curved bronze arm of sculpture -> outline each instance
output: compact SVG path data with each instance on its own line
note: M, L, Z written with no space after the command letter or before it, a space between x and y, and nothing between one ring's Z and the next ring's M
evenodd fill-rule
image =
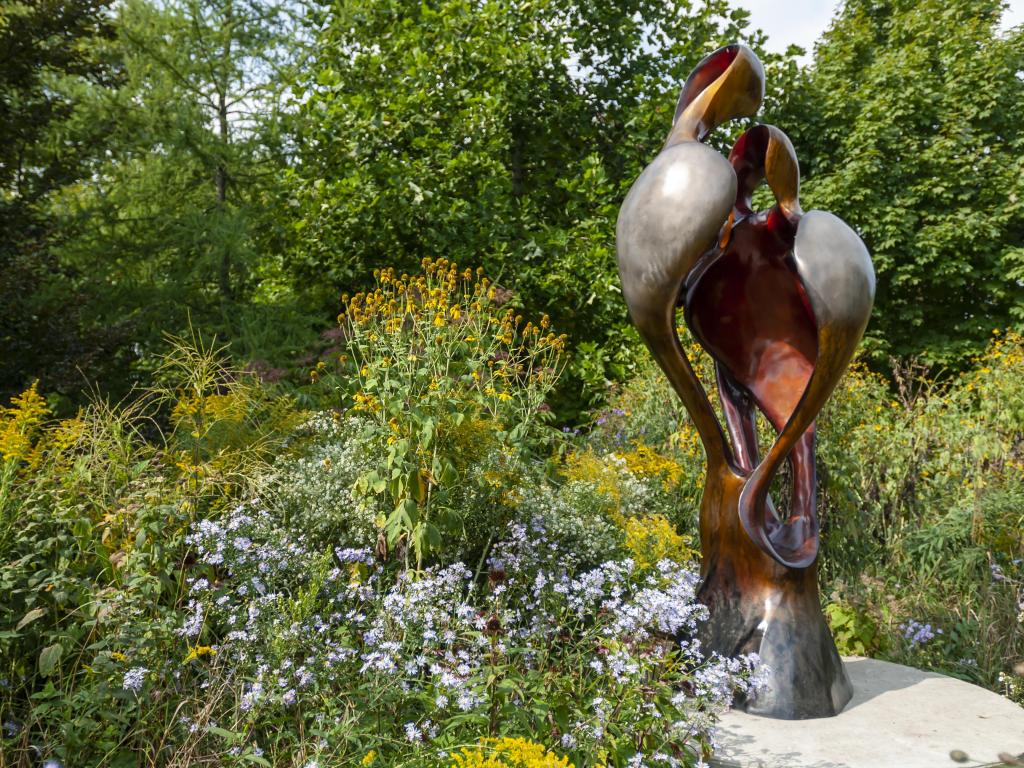
M691 415L711 463L729 461L730 451L708 398L683 351L675 329L675 304L684 280L699 258L715 243L735 200L736 176L726 160L699 141L724 120L751 114L759 107L764 88L763 67L748 47L733 44L713 53L700 62L682 89L675 121L664 148L633 184L620 210L616 233L619 269L624 297L635 325Z
M687 281L686 317L695 335L716 360L724 410L741 469L749 473L740 500L738 513L746 533L766 553L788 567L806 568L817 557L819 528L815 509L814 420L848 363L866 325L874 290L873 274L866 250L849 228L833 216L819 212L804 215L799 203L799 167L791 144L783 132L773 126L759 125L740 136L729 158L737 178L737 195L730 232L719 247L704 256ZM768 488L782 461L788 459L794 476L790 515L780 520L767 499ZM756 404L780 434L764 460L755 466L757 453L753 408ZM752 194L764 179L777 200L770 210L756 214L752 209Z
M807 537L773 535L772 527L762 524L768 488L779 467L809 428L846 370L866 327L874 297L875 277L868 252L859 237L840 219L826 212L812 211L802 217L796 233L792 259L816 321L818 351L810 378L800 400L771 449L747 480L739 501L739 515L744 528L757 544L776 560L792 567L808 567L817 556L817 519L806 532ZM813 442L811 459L813 472Z
M735 44L721 48L702 59L691 73L681 91L673 120L673 125L665 144L666 148L682 141L704 141L715 128L731 119L756 114L764 98L764 70L759 60L748 47Z
M753 471L758 461L754 408L761 409L778 432L784 428L809 380L816 354L815 323L799 280L787 260L800 219L798 163L789 139L774 126L758 125L742 135L728 158L737 176L737 195L728 230L717 248L707 253L689 276L685 295L686 319L695 336L715 359L718 387L739 470L745 475ZM808 542L816 548L814 436L812 427L802 436L790 458L794 478L791 511L786 520L780 520L766 498L759 523L766 528L768 538L789 551ZM765 180L778 201L771 210L756 215L752 209L752 193Z

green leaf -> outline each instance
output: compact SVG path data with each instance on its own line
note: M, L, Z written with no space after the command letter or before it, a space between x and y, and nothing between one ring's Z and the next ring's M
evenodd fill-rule
M423 481L418 469L414 469L409 472L406 481L407 486L413 499L417 504L421 504L425 501L426 493L426 485Z
M216 726L207 726L206 731L215 735L219 736L229 743L234 743L240 740L243 736L243 734L235 732Z
M25 614L15 627L16 630L20 630L42 616L46 615L46 609L41 607L32 610Z
M432 550L435 550L441 546L443 539L440 531L432 524L428 522L423 525L424 535L428 548Z
M440 484L447 486L456 482L459 476L456 467L450 462L445 462L443 466L442 470L438 479Z
M53 672L62 658L64 650L60 643L55 643L44 648L40 653L38 663L39 672L44 677L49 677Z

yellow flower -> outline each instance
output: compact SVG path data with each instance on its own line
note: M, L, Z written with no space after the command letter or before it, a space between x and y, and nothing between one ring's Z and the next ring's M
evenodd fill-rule
M32 449L33 439L43 420L50 413L45 400L37 391L38 381L35 381L27 391L11 399L12 407L0 407L0 456L5 461L27 460Z
M658 454L653 448L637 441L633 451L616 453L616 456L624 460L629 470L637 475L647 477L660 477L664 490L669 490L678 483L682 475L682 469L677 462Z
M500 739L484 738L473 748L462 748L459 754L453 755L453 762L450 768L574 768L567 758L559 757L541 745L527 739L505 737Z
M191 648L188 654L185 658L182 663L186 664L201 657L206 655L213 656L217 653L216 649L209 646L196 646Z
M372 764L377 756L377 752L374 750L370 750L363 758L361 761L361 766L368 766Z
M662 560L670 560L682 564L693 562L697 556L697 552L692 547L690 538L678 533L675 527L665 516L658 514L646 515L642 517L626 517L620 513L612 514L612 519L625 534L625 547L631 554L639 570L644 571L652 569Z

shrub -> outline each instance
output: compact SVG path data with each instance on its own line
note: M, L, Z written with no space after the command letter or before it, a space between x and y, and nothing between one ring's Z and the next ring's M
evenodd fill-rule
M823 479L824 573L840 597L860 604L882 633L881 641L891 658L920 666L929 666L994 687L1024 653L1020 621L1024 511L1024 337L1012 333L998 333L972 370L951 379L934 380L925 369L909 365L897 366L893 387L858 367L849 374L820 421L820 453ZM913 622L933 629L912 643L905 631Z
M955 377L937 378L910 362L898 363L891 382L855 363L818 419L819 514L822 522L821 586L834 631L844 651L874 654L918 666L930 667L1004 691L1021 690L1011 668L1024 654L1021 618L1024 601L1024 387L1024 338L1015 332L996 333L987 351L976 360L973 369ZM694 530L702 483L703 451L663 374L647 362L634 378L612 393L609 407L599 412L586 442L597 452L620 453L639 443L681 466L677 494L658 509L684 533ZM705 357L687 347L704 382L711 382ZM912 622L931 631L905 633ZM586 472L593 478L604 477L596 466ZM773 435L762 432L762 449Z
M213 514L267 467L267 459L281 448L286 430L301 417L289 400L274 398L251 379L229 369L216 349L174 342L157 388L120 407L99 401L60 422L45 422L41 398L32 390L4 414L3 434L31 437L30 455L23 455L26 442L4 463L5 485L0 496L0 589L7 596L0 607L0 714L5 724L1 753L17 765L41 756L93 764L132 761L140 747L131 740L144 738L176 705L170 700L143 707L121 683L145 677L146 658L164 653L173 642L188 556L183 540L194 518Z
M579 765L689 765L708 752L714 722L734 693L758 684L755 659L703 658L695 647L670 640L701 619L686 541L660 513L684 477L672 458L639 443L602 453L575 445L560 476L554 454L571 443L544 429L543 393L559 367L560 341L487 304L490 286L478 279L444 310L447 325L428 323L439 342L463 347L390 364L398 349L417 350L408 317L392 329L388 357L367 316L348 328L352 381L319 366L317 376L351 394L346 412L309 413L228 365L216 347L175 339L152 389L127 406L96 404L61 422L47 422L43 398L32 389L2 413L5 447L1 587L10 598L0 608L0 711L3 757L19 765L43 757L95 765L365 765L448 766L459 754L468 760L564 760ZM398 490L408 494L445 540L417 553L411 531L384 536ZM429 297L426 278L405 290L417 307ZM534 753L518 738L524 733L551 747ZM437 366L445 359L447 380L430 387Z
M191 537L198 556L196 576L191 579L189 611L179 631L185 645L179 655L211 690L226 676L236 683L207 720L237 724L230 738L240 759L257 748L271 759L299 751L326 763L356 763L369 754L386 765L434 764L446 754L485 759L479 747L464 748L481 734L493 739L525 733L558 745L568 758L583 764L624 765L634 757L651 765L687 765L709 750L712 724L736 691L757 685L754 659L704 658L694 645L670 642L672 635L691 632L707 611L694 600L695 574L667 560L645 574L629 560L610 560L595 568L577 570L576 557L549 540L542 521L512 525L495 548L483 587L463 563L402 572L376 562L368 549L317 552L304 538L282 528L265 508L240 506L221 522L200 521ZM173 687L181 661L151 658L139 695ZM207 728L208 749L224 749L222 729ZM302 732L322 734L323 742L296 742ZM297 723L288 733L278 728L282 720Z
M382 526L389 545L413 554L418 568L428 554L441 550L446 538L463 538L476 521L468 519L468 509L480 509L480 505L467 504L463 489L493 497L487 473L474 470L483 462L500 475L515 464L515 459L534 437L534 427L545 418L544 398L558 378L565 339L548 331L548 318L522 325L522 317L497 305L497 290L479 271L461 270L446 260L424 259L421 276L398 275L390 269L376 271L377 289L348 298L342 318L347 353L340 358L347 376L340 381L354 412L366 418L369 439L387 447L374 468L360 476L355 489L363 495L378 495L387 510ZM485 528L501 527L501 514L487 520Z
M272 503L292 529L304 531L321 546L363 547L374 546L379 529L379 519L384 511L376 498L358 494L354 490L357 481L375 466L381 452L380 447L361 439L363 424L358 418L341 416L331 412L321 412L313 415L296 429L292 437L294 455L285 457L263 477L258 494Z

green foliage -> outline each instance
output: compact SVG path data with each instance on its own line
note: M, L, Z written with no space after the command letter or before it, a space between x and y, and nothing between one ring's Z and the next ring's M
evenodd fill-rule
M187 490L195 496L194 504L207 497L224 497L251 488L250 481L281 448L286 435L290 434L303 418L289 398L271 395L253 377L231 367L224 348L205 344L200 337L188 339L170 337L170 344L155 375L156 382L151 393L163 404L172 404L167 442Z
M126 406L113 407L101 401L60 422L40 423L46 412L32 389L0 416L4 447L0 501L0 587L8 597L0 608L0 676L7 681L0 695L0 714L15 730L6 734L2 753L16 765L35 754L33 744L44 743L49 754L71 764L77 755L93 755L90 764L125 764L137 748L124 737L170 715L159 706L143 707L119 685L126 666L174 641L180 603L185 594L186 534L194 519L222 506L230 493L249 486L242 479L258 474L298 415L287 401L275 401L252 382L228 370L214 350L177 344L168 355L161 388ZM161 434L159 414L174 410L174 429ZM181 401L167 402L173 392L181 395Z
M355 411L366 414L377 441L387 446L387 454L379 464L357 480L353 490L363 495L377 495L386 500L387 514L381 525L389 545L413 552L418 568L426 555L441 548L444 537L464 535L466 491L471 488L491 496L487 489L501 483L500 466L514 464L532 437L535 424L543 419L544 398L557 381L565 339L547 330L550 322L546 316L537 324L526 323L511 309L502 309L495 303L497 291L486 278L444 260L424 259L422 276L398 276L391 268L378 273L379 287L371 293L355 295L346 305L344 324L349 375L344 380ZM502 527L502 519L491 519L491 529ZM490 473L480 470L481 459L489 465Z
M31 765L42 755L74 764L436 765L424 743L482 762L498 745L535 759L618 766L656 743L673 717L694 724L686 760L702 752L710 710L681 710L672 686L693 686L698 661L671 654L653 637L616 636L611 612L571 610L554 587L601 567L625 590L685 585L703 480L704 454L685 413L627 324L614 264L614 218L624 191L661 145L680 84L697 59L724 42L764 43L724 0L705 3L350 0L312 6L261 0L6 3L0 10L0 223L0 394L16 396L0 415L0 764ZM1024 319L1021 28L997 34L997 3L848 1L805 71L792 57L763 55L770 85L764 116L790 133L804 166L806 204L835 211L859 230L875 257L880 291L866 350L875 368L891 352L964 372L934 377L916 362L902 362L889 381L856 367L818 422L825 610L843 652L874 654L963 676L1024 701L1024 686L1012 666L1024 653L1024 456L1024 342L1014 333L988 335ZM439 637L410 606L424 593L447 602L455 642ZM426 647L471 697L465 710L420 660ZM83 396L82 371L106 393L146 387L116 407L99 396L68 419ZM378 266L393 263L330 329L340 291L366 290ZM381 640L415 671L392 675L369 646ZM566 421L594 409L588 430L547 430L552 404ZM193 324L230 340L230 350L182 338ZM453 261L484 265L496 284L457 272ZM705 383L713 380L705 357L686 344ZM471 674L456 669L474 648Z
M887 355L918 356L929 363L962 367L984 344L993 327L1003 328L1024 320L1024 160L1024 43L1022 27L999 33L1001 2L859 0L846 3L816 50L815 63L773 118L792 136L805 176L804 205L836 212L857 230L870 250L879 279L876 304L866 346L875 362L884 364Z
M880 378L861 369L850 374L819 420L823 514L823 573L840 598L860 606L881 628L885 647L895 658L913 664L927 664L992 686L1022 652L1018 602L1024 597L1014 585L1020 579L1023 550L1021 504L1023 497L1021 439L1024 429L1024 340L1017 334L998 334L968 372L945 384L934 383L921 368L905 367L896 371L897 387L894 395ZM924 644L908 645L901 626L915 620L943 629L943 634Z
M825 606L825 616L839 652L843 655L874 656L881 650L878 625L867 615L853 606L839 602L831 602Z
M649 570L637 571L630 561L607 560L590 571L579 567L574 554L548 538L543 518L501 530L485 581L476 581L462 562L411 573L376 563L368 549L346 549L318 556L301 533L281 529L271 512L255 505L241 505L219 522L206 521L192 538L200 574L213 565L224 579L196 578L182 632L194 643L217 641L215 660L189 669L214 690L230 665L240 689L216 697L194 722L205 736L195 738L193 760L235 744L238 759L259 744L273 764L287 764L299 754L325 765L349 765L378 758L382 765L436 766L455 750L485 735L492 738L523 733L557 746L579 764L626 765L635 754L653 754L672 745L687 765L708 748L703 723L717 716L734 685L749 686L750 660L705 659L661 639L703 613L693 602L696 577L668 560ZM138 685L142 695L166 685L166 665L153 658L154 675ZM280 723L293 720L310 728L314 737L304 736L302 726L280 729ZM213 721L236 723L227 735ZM259 582L269 599L251 590Z
M371 471L380 460L385 448L371 431L369 439L362 439L367 424L357 417L341 418L338 414L317 413L292 433L289 454L278 459L272 471L265 475L256 491L260 497L270 500L290 528L305 531L310 540L325 549L334 546L355 547L375 544L378 534L378 520L385 510L375 499L353 491L358 479Z
M85 124L73 120L80 90L88 84L112 88L119 80L117 57L110 54L109 39L115 35L107 2L64 2L35 0L31 2L5 2L0 9L0 49L4 63L0 71L0 229L5 235L0 241L0 331L0 398L15 395L37 377L43 379L45 391L52 391L54 382L78 388L82 382L76 364L106 380L114 350L126 343L121 323L102 328L91 327L83 313L80 294L68 282L68 276L52 249L62 238L45 209L46 196L88 174L93 156L112 126L102 119Z
M283 101L290 65L301 53L289 5L243 0L183 0L161 4L138 0L109 9L103 4L84 4L80 20L68 10L47 24L68 26L64 52L54 31L40 49L47 53L25 67L39 83L22 77L15 105L40 89L51 106L50 125L34 126L36 144L22 150L23 178L12 180L12 212L27 210L33 218L12 221L14 240L12 303L4 302L4 338L18 354L11 376L37 370L47 391L59 391L81 402L85 370L118 398L129 392L133 368L147 373L166 330L184 333L191 323L242 342L234 352L245 361L286 352L299 315L303 330L301 346L308 351L317 321L275 290L273 254L284 249L285 196L280 185L288 151ZM260 348L253 349L252 321L263 307L273 319ZM27 21L10 29L24 34ZM12 20L36 18L13 12ZM4 388L25 385L16 378Z
M461 518L463 530L430 554L442 564L414 571L379 549L374 557L376 499L361 495L366 469L388 457L392 419L410 440L421 427L395 408L385 424L373 408L312 417L230 367L217 347L173 338L150 393L126 408L98 403L61 422L48 422L45 400L32 388L0 414L0 443L4 458L0 585L10 597L0 609L0 701L4 759L27 764L40 746L45 757L93 765L166 764L353 764L372 752L383 764L436 765L438 749L457 750L489 737L529 732L557 744L579 764L623 765L634 753L659 750L668 738L692 759L707 749L705 726L750 675L746 661L718 662L704 684L696 676L709 662L667 647L660 638L685 614L696 618L689 548L663 516L653 532L624 523L626 505L642 505L644 513L664 507L679 468L640 447L618 455L567 462L565 484L545 477L535 421L542 396L558 373L559 338L523 325L490 303L492 286L454 275L443 261L403 293L405 309L391 326L377 295L352 300L345 327L357 368L347 381L318 368L323 383L344 383L345 391L406 403L406 411L433 408L439 425L427 446L458 469L461 482L431 488ZM400 391L369 383L365 367L399 379ZM495 448L514 451L517 461L496 467L487 456ZM466 551L478 553L477 581L469 568L451 560ZM615 489L574 476L586 468L612 480ZM602 548L578 531L606 531ZM430 374L421 390L413 386L422 370ZM445 354L428 354L425 336Z
M670 124L677 93L690 68L710 49L738 39L761 48L761 37L745 30L745 13L717 1L698 5L641 0L629 3L497 0L485 3L346 0L334 5L315 32L317 52L295 92L302 105L302 162L292 170L290 190L296 202L297 241L283 268L310 302L333 308L336 287L363 284L372 268L386 263L411 272L423 257L441 254L459 263L480 263L531 314L549 313L555 325L582 346L564 385L571 394L558 405L571 416L583 402L598 400L608 377L622 378L632 357L620 340L627 325L614 259L614 224L619 202L629 184L660 147ZM764 55L776 86L788 82L779 57Z
M853 366L818 420L818 508L822 526L821 574L827 616L844 652L881 656L915 666L931 667L999 690L1020 691L1011 666L1024 655L1021 627L1024 619L1024 536L1024 455L1022 451L1024 428L1024 339L1016 332L993 334L987 350L974 359L970 370L951 380L935 382L920 365L903 364L895 371L893 386L861 364ZM598 412L587 440L599 450L624 455L639 442L680 467L680 477L665 511L683 534L695 532L705 457L690 422L662 373L648 359L637 378L612 391L609 407ZM706 357L688 345L689 355L706 386L714 386ZM933 638L912 643L917 630L907 633L912 622L932 627Z
M636 375L625 383L611 387L606 407L595 412L587 440L598 452L628 454L631 449L652 450L675 466L672 485L666 488L666 497L655 510L671 519L679 530L695 534L704 484L705 454L698 435L684 407L649 354L644 353L638 362ZM686 353L706 389L713 392L714 370L712 360L688 334L684 327L679 327ZM634 458L633 467L639 463Z

